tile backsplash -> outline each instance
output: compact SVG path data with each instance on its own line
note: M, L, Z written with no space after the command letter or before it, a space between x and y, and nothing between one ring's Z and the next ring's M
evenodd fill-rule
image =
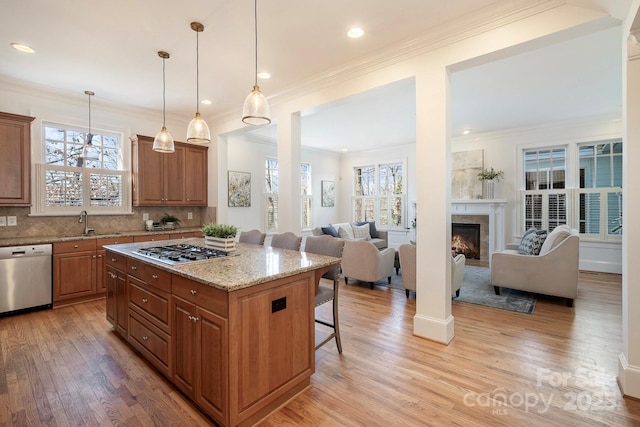
M145 229L143 214L148 213L151 220L158 221L166 212L181 219L180 228L186 228L199 227L203 224L216 221L216 207L133 207L133 213L128 215L89 215L89 227L95 229L95 234L105 234L130 231L139 231ZM81 235L84 229L84 223L78 223L82 209L78 209L77 215L67 216L29 216L30 209L21 207L0 207L0 217L16 216L17 226L0 226L0 239L5 238L51 236L66 236ZM192 219L188 219L188 213L192 213Z

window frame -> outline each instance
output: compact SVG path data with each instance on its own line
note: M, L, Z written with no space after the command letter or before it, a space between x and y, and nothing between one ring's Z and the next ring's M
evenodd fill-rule
M352 221L375 221L378 227L390 230L400 230L404 231L408 228L407 177L407 162L405 158L403 160L380 163L356 165L352 167L352 177L351 181L352 189L352 199L351 216ZM402 172L401 178L402 182L402 193L394 193L380 194L381 186L381 169L386 167L400 165ZM373 194L367 194L357 195L356 192L357 187L356 170L373 169ZM399 225L391 225L393 213L391 199L399 199L401 219ZM386 205L388 224L383 223L381 213L381 208ZM366 216L368 211L373 211L373 217ZM363 216L358 216L360 212Z
M550 231L554 226L550 227L549 212L549 197L558 194L566 194L566 224L580 231L580 218L581 204L580 200L582 194L600 194L600 224L598 233L580 233L581 238L586 241L609 242L620 242L623 235L609 233L610 229L616 227L610 223L619 219L609 219L607 205L609 193L619 198L617 203L621 203L622 187L604 187L580 188L580 146L595 145L602 143L622 143L622 151L620 155L624 156L624 142L620 136L612 136L611 138L592 140L583 139L579 142L573 141L549 145L522 145L518 147L518 160L517 169L520 182L519 187L520 198L518 206L518 233L524 233L527 228L526 207L526 201L527 195L539 194L543 197L542 208L542 228ZM559 148L565 148L565 189L526 190L526 170L524 162L525 152L530 151L552 150ZM609 173L614 173L612 168Z
M45 113L40 116L50 116L46 119L40 119L34 129L33 139L40 142L35 145L33 152L32 169L32 182L34 182L32 196L31 216L57 216L78 215L80 211L85 210L90 214L97 215L119 215L132 213L130 147L125 142L125 134L130 133L125 129L114 127L110 130L102 129L98 127L92 128L93 135L117 137L118 141L117 156L118 169L105 169L82 166L52 165L46 165L46 148L47 144L45 128L48 127L65 129L65 132L73 131L84 134L88 133L88 128L74 124L72 120L52 114ZM47 170L78 174L82 174L83 188L83 198L81 204L72 206L46 206L47 190L46 176ZM121 206L107 206L91 205L91 175L118 176L121 183L120 195L121 201Z

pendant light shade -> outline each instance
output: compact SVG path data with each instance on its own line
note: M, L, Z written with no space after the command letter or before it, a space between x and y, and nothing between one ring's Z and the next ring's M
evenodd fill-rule
M269 106L266 97L262 94L258 85L257 84L257 61L258 55L257 18L257 0L254 0L254 20L255 42L255 79L253 89L244 102L242 120L246 124L259 126L271 123Z
M204 30L204 26L200 23L196 22L192 22L191 27L196 33L196 60L197 58L196 67L196 112L194 117L189 124L187 131L187 141L194 143L205 144L210 142L211 140L209 128L206 122L201 116L199 112L199 38L198 34Z
M166 87L165 62L170 56L169 52L159 51L158 54L162 59L163 65L163 125L161 130L155 137L152 150L164 153L174 153L174 140L166 128L166 93L165 85Z
M84 162L89 160L94 161L99 160L99 154L97 149L93 145L92 140L94 136L91 131L91 97L96 94L92 91L87 90L83 92L88 96L88 131L86 135L85 142L84 146L83 146L81 158L82 158L81 164L84 165Z

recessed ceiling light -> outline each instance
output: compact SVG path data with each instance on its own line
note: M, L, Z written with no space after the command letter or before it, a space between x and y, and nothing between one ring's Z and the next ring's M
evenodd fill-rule
M349 29L348 33L347 33L350 38L359 38L363 36L364 32L365 31L361 28L356 27Z
M342 148L341 150L342 152L346 152L349 150L346 148Z
M29 46L23 44L17 43L11 43L11 46L20 51L26 53L34 53L35 51L34 49Z
M201 104L207 105L211 105L212 103L212 101L207 99L203 99L201 102Z
M471 130L469 129L464 129L462 133L464 134L462 135L467 135L471 133Z
M257 77L261 79L269 79L271 77L270 73L266 72L263 71L263 72L258 73Z

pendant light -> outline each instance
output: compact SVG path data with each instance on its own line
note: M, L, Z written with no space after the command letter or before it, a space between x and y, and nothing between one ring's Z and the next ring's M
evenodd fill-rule
M187 141L194 143L205 144L210 142L211 140L209 128L205 120L201 116L199 112L199 32L204 31L204 26L198 22L191 22L191 29L196 32L196 110L195 116L188 125L187 134Z
M82 152L77 162L77 166L83 166L85 161L92 160L92 161L99 160L98 152L93 146L92 140L94 135L91 132L91 97L96 94L92 91L87 90L83 92L88 96L88 131L85 139L85 143L82 149Z
M257 31L257 0L254 0L254 20L255 42L255 79L253 89L244 101L242 121L247 124L259 126L271 123L269 106L266 98L261 92L257 83L258 40Z
M166 90L165 62L170 56L170 54L164 51L158 51L158 56L162 58L163 66L163 125L161 130L155 137L152 150L164 153L174 153L174 142L173 138L167 130L166 127Z

